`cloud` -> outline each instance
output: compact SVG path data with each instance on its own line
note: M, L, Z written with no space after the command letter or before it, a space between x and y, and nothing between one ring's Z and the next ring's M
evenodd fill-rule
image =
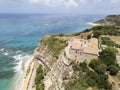
M58 6L67 7L77 7L78 5L78 3L74 0L29 0L29 2L39 4L50 6L55 7L60 7Z
M120 3L120 0L111 0L112 3Z
M67 7L78 7L78 3L73 0L68 0L70 1L64 2L64 5Z

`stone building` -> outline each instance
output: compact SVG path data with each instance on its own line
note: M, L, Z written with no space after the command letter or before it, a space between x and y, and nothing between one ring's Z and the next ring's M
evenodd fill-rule
M68 51L67 56L68 54L71 59L75 59L79 61L90 61L91 59L98 58L99 49L98 48L98 39L94 38L92 38L88 40L83 39L72 38L68 41L68 45L67 49L68 47L67 53Z

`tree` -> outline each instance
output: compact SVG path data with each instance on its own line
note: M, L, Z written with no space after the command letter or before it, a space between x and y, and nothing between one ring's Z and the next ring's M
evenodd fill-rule
M89 66L93 69L97 68L97 66L99 66L102 62L98 59L94 59L90 61L92 62L89 63Z
M118 67L114 65L110 65L110 67L109 65L107 69L110 73L110 75L116 75L118 73L119 69Z
M87 66L87 63L85 62L80 63L79 65L82 69L84 71L88 71L89 70Z
M98 38L100 37L101 33L101 31L97 30L95 30L93 36L93 37Z
M66 35L64 33L60 33L58 34L60 37Z
M106 48L102 51L99 53L99 59L103 61L106 65L109 65L107 66L114 64L112 65L116 65L116 56L117 50L116 49L111 47L108 47Z
M95 67L95 71L99 74L105 74L106 70L106 65L104 64L100 64L99 67L98 65L96 69Z
M88 36L87 34L87 39L90 39L92 37L90 33Z

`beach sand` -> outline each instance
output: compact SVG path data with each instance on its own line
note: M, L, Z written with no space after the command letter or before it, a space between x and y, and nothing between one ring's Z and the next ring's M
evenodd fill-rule
M35 90L35 86L34 82L36 74L36 70L38 66L39 66L37 61L35 59L34 61L34 56L32 56L29 61L30 61L30 63L26 63L30 65L25 65L25 64L26 62L23 63L24 65L22 65L24 68L23 72L20 76L15 87L15 90ZM29 67L29 72L27 75L27 71Z
M95 23L91 22L87 24L90 24L88 25L96 26L100 26L102 25Z

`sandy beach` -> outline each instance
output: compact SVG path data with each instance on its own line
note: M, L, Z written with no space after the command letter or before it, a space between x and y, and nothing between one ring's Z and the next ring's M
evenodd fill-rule
M15 90L35 90L35 86L34 81L36 74L36 70L38 66L38 63L35 59L34 61L34 57L33 55L30 59L30 63L27 63L27 65L25 65L26 62L22 63L25 64L22 66L24 66L24 70L22 71L24 71L20 76L18 80L16 85ZM29 67L29 72L27 72L27 71Z
M100 26L100 24L95 23L91 22L87 24L90 24L88 25L96 26Z

